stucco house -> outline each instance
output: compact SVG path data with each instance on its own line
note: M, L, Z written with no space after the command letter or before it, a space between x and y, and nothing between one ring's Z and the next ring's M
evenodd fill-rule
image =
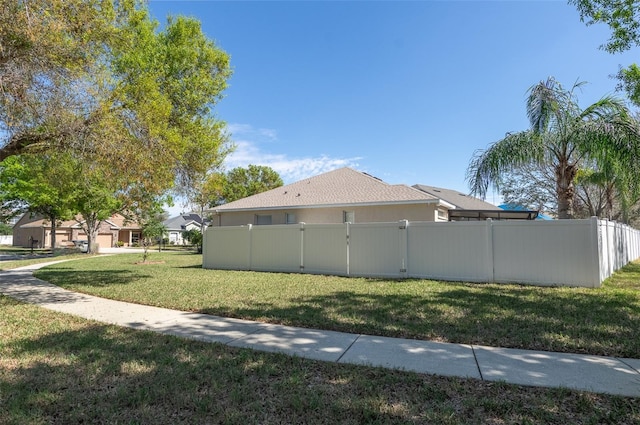
M116 247L120 241L124 247L137 244L141 237L141 227L136 223L128 220L120 214L116 214L108 219L101 221L96 242L100 247ZM51 222L40 215L33 215L26 212L13 227L13 246L30 247L34 240L34 247L45 248L51 247ZM88 240L84 230L78 220L61 221L56 228L56 245L60 247L66 246L75 240Z
M163 223L167 230L167 235L170 243L180 245L185 242L182 235L183 232L195 229L202 231L202 225L203 221L199 214L193 213L188 213L167 219Z
M457 207L443 199L407 185L391 185L369 174L344 167L216 207L208 211L213 214L211 226L230 226L251 224L255 225L309 223L339 223L388 222L406 219L413 221L449 221L449 211Z

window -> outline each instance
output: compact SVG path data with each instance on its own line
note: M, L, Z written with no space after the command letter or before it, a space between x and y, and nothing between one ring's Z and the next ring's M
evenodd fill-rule
M440 220L448 220L448 215L446 210L438 209L437 210L437 218Z
M131 243L134 244L138 244L140 239L140 233L138 232L132 232L131 235Z
M295 214L291 213L286 213L285 216L285 223L288 224L295 224L297 223L296 216Z
M256 215L256 225L271 225L272 223L272 216L270 215Z
M349 222L350 223L354 223L355 221L355 212L353 211L343 211L343 222L345 223Z

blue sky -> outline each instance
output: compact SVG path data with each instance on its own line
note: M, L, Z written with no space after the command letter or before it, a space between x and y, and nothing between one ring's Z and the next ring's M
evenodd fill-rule
M506 132L527 129L525 101L528 88L551 75L567 87L578 81L587 81L578 96L583 107L615 91L616 81L610 76L636 59L637 50L614 56L598 49L610 36L606 26L587 26L580 21L576 8L561 1L149 1L150 13L162 23L168 14L191 16L200 20L205 33L230 55L234 73L224 97L215 110L218 117L227 122L237 149L225 163L227 169L250 164L267 165L276 170L287 183L347 165L393 183L433 185L468 192L465 172L473 153L504 137Z

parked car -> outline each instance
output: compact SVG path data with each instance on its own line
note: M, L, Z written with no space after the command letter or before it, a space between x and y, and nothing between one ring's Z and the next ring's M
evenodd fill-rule
M79 248L80 252L85 253L89 252L88 251L88 241L86 240L75 240L71 242L73 242L76 248Z

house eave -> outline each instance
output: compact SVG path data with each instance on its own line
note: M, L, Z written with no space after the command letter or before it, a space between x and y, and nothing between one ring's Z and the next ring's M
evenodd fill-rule
M324 204L308 205L273 206L269 207L231 208L233 209L212 209L206 210L207 212L217 214L232 212L270 211L283 210L309 209L332 208L349 208L358 207L381 206L407 205L422 204L426 205L433 204L451 209L455 209L455 206L440 199L430 199L428 200L413 200L399 201L377 202L347 203Z

